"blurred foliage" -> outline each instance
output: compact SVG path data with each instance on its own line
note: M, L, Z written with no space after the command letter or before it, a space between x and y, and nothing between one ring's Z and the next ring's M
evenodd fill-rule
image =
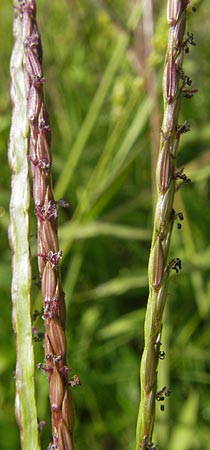
M62 275L68 310L67 328L69 359L72 371L80 376L82 385L73 391L77 417L75 436L76 450L88 447L99 450L134 449L136 419L139 396L139 363L143 346L143 324L147 293L147 267L152 225L152 211L150 117L152 109L150 96L146 94L145 79L149 66L153 66L158 84L157 105L161 120L162 109L161 78L167 35L165 16L166 2L154 1L154 52L148 61L142 59L136 44L135 19L135 2L126 0L51 0L37 0L39 26L42 37L44 53L45 93L50 115L53 137L52 144L54 180L56 197L69 202L71 208L59 210L61 248L64 252L62 263ZM183 269L179 275L174 274L171 280L165 318L162 348L166 353L165 361L160 361L159 386L166 384L173 391L162 412L157 404L155 439L161 450L208 450L210 437L209 360L210 341L209 322L210 296L210 250L209 239L210 217L209 211L210 191L210 126L209 38L210 8L207 2L195 0L190 6L187 31L194 33L197 44L185 58L185 69L199 92L190 100L183 99L180 121L188 120L192 130L181 138L178 164L192 180L191 184L182 188L176 195L176 211L184 211L184 220L181 231L174 227L171 255L182 258ZM0 10L1 70L0 95L0 146L1 164L0 187L0 293L2 302L0 320L0 435L3 450L19 449L19 435L13 411L14 397L15 340L11 323L11 303L10 299L11 259L7 236L10 177L7 159L7 148L11 109L9 93L9 61L12 45L12 2L1 0ZM36 373L37 395L39 419L47 422L41 433L43 448L47 448L50 438L50 421L48 413L47 382L44 373ZM32 290L33 309L39 309L41 318L41 303L36 262L36 228L32 203L30 241L34 276ZM42 343L35 343L36 363L43 360ZM34 324L41 332L43 325L40 317ZM193 14L191 5L197 7L197 12Z

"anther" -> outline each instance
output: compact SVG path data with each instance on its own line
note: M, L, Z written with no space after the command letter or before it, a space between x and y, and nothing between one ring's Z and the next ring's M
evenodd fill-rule
M60 249L59 251L54 253L51 251L50 250L47 256L47 258L50 262L53 269L57 269L58 263L59 261L62 257L62 252Z
M32 321L35 321L37 318L38 317L40 316L40 312L38 310L34 310L32 316Z
M74 387L80 385L81 385L80 379L79 379L78 375L74 375L73 380L68 381L68 385L72 387Z
M191 33L187 32L187 39L190 45L196 46L196 44L194 40L194 36L193 33Z
M165 396L170 396L171 392L171 390L169 388L166 392L165 390Z
M159 354L159 358L160 360L164 360L165 358L165 351L160 351Z
M184 123L180 125L177 127L176 136L177 140L179 138L181 134L185 133L190 131L190 125L186 122L184 122Z
M173 216L172 218L174 222L176 220L174 219L179 219L181 221L185 220L184 219L183 213L181 212L179 212L175 214L175 211ZM177 228L179 229L183 228L182 227L181 223L177 223Z
M38 370L41 370L45 372L46 373L52 372L54 370L51 368L47 368L42 364L44 363L38 363L36 366Z
M156 445L152 443L148 443L146 447L146 450L157 450L158 444L156 444Z
M188 99L192 98L194 94L198 92L198 90L196 89L190 89L192 90L188 89L182 89L183 97L186 97L184 98Z
M179 258L175 258L173 259L171 260L173 261L170 261L166 268L166 272L168 272L168 274L171 270L175 270L177 274L182 267L181 263L181 259Z
M175 179L179 179L182 180L181 183L178 184L175 189L176 191L184 184L189 184L191 182L191 178L190 180L186 175L186 174L183 173L184 168L182 168L182 169L176 172L175 171L174 177Z
M176 271L177 274L182 267L181 264L181 260L178 258L176 258L172 266L172 270L174 270Z

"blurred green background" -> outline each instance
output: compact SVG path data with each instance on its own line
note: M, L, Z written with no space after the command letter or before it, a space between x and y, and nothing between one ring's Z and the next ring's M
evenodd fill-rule
M76 450L87 448L102 450L135 449L135 429L139 398L139 364L143 346L143 325L147 294L147 268L152 228L153 207L155 198L154 183L154 169L163 109L161 79L167 38L166 1L154 0L153 19L149 12L150 0L145 11L142 1L112 0L37 0L38 18L44 53L45 96L51 120L52 134L53 174L56 199L62 198L70 204L70 209L59 209L60 246L63 251L62 276L68 310L67 331L69 364L81 380L81 387L73 389L77 417L75 434ZM161 349L166 352L166 359L160 362L158 387L165 385L173 391L162 412L158 403L154 440L160 450L208 450L210 438L210 325L209 317L210 301L210 205L210 57L210 6L208 2L194 0L189 7L187 30L193 34L197 44L185 58L184 67L198 93L191 99L183 99L180 122L188 121L192 130L181 138L177 167L185 167L185 172L192 182L176 193L175 209L184 213L181 231L174 226L170 256L182 258L183 270L171 277ZM0 55L1 67L0 90L0 255L0 293L1 303L0 328L0 450L19 449L19 435L14 416L14 396L15 342L11 322L11 255L7 237L9 218L10 175L7 159L7 146L11 115L9 62L12 46L12 1L0 0ZM39 419L47 422L41 433L42 446L45 450L50 440L50 423L46 376L38 371L36 378ZM32 310L41 308L36 259L36 226L31 203L31 232L30 241L33 271ZM42 342L35 344L36 363L43 360ZM34 324L38 332L43 330L42 320L38 319ZM192 5L197 7L196 13L192 13Z

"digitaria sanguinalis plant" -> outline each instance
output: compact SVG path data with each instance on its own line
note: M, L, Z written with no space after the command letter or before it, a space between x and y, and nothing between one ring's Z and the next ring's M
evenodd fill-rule
M177 150L181 134L189 132L189 126L186 122L180 125L178 124L181 96L190 99L197 90L191 88L191 79L185 74L182 66L184 52L189 53L189 45L195 45L192 34L187 33L185 38L186 12L189 4L189 0L168 0L167 7L167 20L169 28L168 35L168 43L164 65L163 86L164 114L160 136L160 146L156 170L157 201L155 212L152 242L148 267L149 289L149 294L146 313L144 336L145 341L140 370L141 396L137 424L136 450L151 450L157 448L153 443L153 430L155 418L155 406L156 400L164 399L171 392L165 386L157 391L157 373L158 361L163 357L163 353L160 349L163 314L166 300L169 275L173 268L177 273L181 268L181 260L177 257L168 262L168 255L173 225L176 219L183 220L183 214L174 210L173 206L175 194L182 184L191 182L182 170L177 170L176 165Z
M73 450L73 435L74 411L70 388L80 383L76 375L69 380L69 368L66 361L65 310L65 301L60 279L59 264L62 254L59 248L57 233L57 205L52 192L51 166L52 162L50 150L51 132L48 116L44 100L43 89L44 78L42 71L42 47L36 20L36 5L34 0L14 2L14 26L16 39L12 62L17 65L17 71L11 70L12 80L12 99L15 104L17 91L21 88L23 94L20 99L19 121L23 121L22 137L24 148L26 148L28 139L27 135L29 127L29 150L28 159L30 163L33 185L33 196L37 221L38 266L40 278L43 303L43 317L45 328L44 344L45 364L40 363L37 367L46 373L49 381L49 395L51 410L53 443L48 448L63 450ZM10 164L13 174L24 163L25 177L17 177L17 184L13 186L13 196L27 197L27 205L19 205L14 197L11 201L11 212L15 203L25 214L29 204L28 198L29 194L27 175L28 177L27 165L23 156L21 161L18 146L10 145ZM16 405L16 414L21 430L23 426L23 413L27 416L27 410ZM10 228L10 239L13 252L15 252L15 226L13 221ZM16 128L20 127L17 116L11 131L10 139L14 144ZM23 267L19 267L23 273L17 275L21 278L25 270L30 267L29 256ZM23 219L15 224L22 231L22 226L28 232ZM18 363L16 369L17 383L21 382ZM14 319L14 329L19 333L17 325ZM16 78L21 77L20 86L16 82ZM15 403L19 403L20 399L17 394ZM33 440L34 449L39 445ZM29 353L30 346L22 357ZM20 116L23 108L24 118ZM34 362L32 357L31 367ZM33 413L35 417L35 405ZM30 421L29 417L24 419ZM14 63L18 58L18 63ZM25 190L25 194L21 191Z
M39 364L39 368L47 374L49 381L53 442L48 449L73 449L73 408L69 387L79 382L78 378L69 379L69 369L66 362L65 315L64 295L60 284L59 263L62 254L58 246L57 231L57 208L52 191L50 146L51 132L43 95L42 50L35 15L35 0L15 1L15 19L18 24L19 40L13 60L19 55L21 59L17 61L17 71L23 69L23 77L20 84L25 90L21 99L21 107L17 114L11 134L11 141L16 139L16 129L20 124L21 117L23 148L27 147L28 128L30 128L30 149L28 157L30 163L33 182L33 193L37 220L38 258L39 271L42 285L43 307L43 315L45 326L45 364ZM173 269L177 271L182 267L179 257L168 263L167 259L173 223L178 218L183 219L182 213L173 211L173 203L175 192L181 184L190 182L187 176L176 168L177 147L181 134L189 131L189 126L185 123L178 126L178 117L181 95L190 98L196 90L190 88L191 80L184 73L182 67L183 52L188 50L190 44L194 45L193 36L189 34L184 38L186 14L188 1L168 1L169 43L165 63L163 86L165 111L161 134L161 141L157 169L157 182L158 198L155 216L154 230L149 267L150 292L145 327L145 347L141 367L141 384L142 388L137 430L137 449L151 450L155 448L152 439L156 399L163 397L170 392L167 388L157 390L157 370L158 360L162 356L160 350L162 319L166 297L169 274ZM14 147L10 146L10 163L13 176L13 196L11 200L11 216L15 220L10 228L10 238L13 251L19 256L14 222L22 233L26 230L26 259L23 265L15 266L18 259L13 258L14 273L21 274L20 280L24 283L19 287L21 295L24 290L29 294L24 284L26 271L29 267L28 279L30 279L29 253L27 246L28 227L27 214L29 193L28 184L28 170L25 155L20 159L21 153L18 147L15 160L13 151ZM21 384L22 368L27 369L26 377L28 376L29 358L32 354L31 331L31 323L29 319L30 307L26 311L19 303L19 310L13 313L15 330L19 333L18 321L23 315L28 331L29 340L23 354L19 353L16 371L16 382ZM33 417L36 417L35 406L27 396L27 387L23 396L17 395L16 414L21 429L24 420L31 420L23 416L28 404L33 408ZM37 424L32 420L33 434L29 435L33 441L34 448L39 448L37 434ZM19 93L19 87L16 83L12 93L14 104L16 99L15 94ZM19 242L23 253L23 239ZM18 171L20 167L23 171L20 178ZM26 405L20 406L25 397ZM23 217L19 218L19 211L23 212ZM17 186L14 178L17 172ZM31 448L26 442L25 449ZM24 360L27 352L27 365ZM17 289L14 282L14 294ZM34 363L31 357L31 368ZM24 107L26 114L22 115ZM29 390L34 390L32 385Z

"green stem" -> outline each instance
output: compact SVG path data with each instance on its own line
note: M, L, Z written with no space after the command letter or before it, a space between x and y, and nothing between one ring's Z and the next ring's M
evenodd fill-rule
M167 261L173 225L176 215L173 209L174 197L177 186L177 182L179 178L184 182L188 182L187 177L181 172L176 172L176 163L177 147L181 133L188 131L186 124L178 126L178 117L182 92L190 98L192 91L187 88L190 80L184 73L182 68L183 52L187 45L187 40L183 41L185 29L187 0L168 0L167 18L169 27L168 46L166 54L163 81L164 114L160 139L160 147L156 170L157 199L151 248L148 271L149 283L149 294L145 322L145 342L140 369L141 395L137 424L136 450L149 450L154 448L152 439L155 416L155 404L157 396L157 371L161 341L162 321L167 292L169 274L172 268L178 272L182 262L177 258L168 263Z
M10 214L10 219L9 236L12 253L12 287L11 291L13 308L12 316L16 342L17 358L15 375L16 389L15 412L20 431L21 446L22 450L26 450L30 449L33 442L33 450L40 450L37 418L37 414L35 398L34 375L34 356L32 340L30 307L31 303L30 293L31 285L31 272L29 246L28 242L29 226L29 220L28 216L30 192L29 191L28 168L27 154L28 148L28 134L29 128L27 118L27 111L25 87L23 68L23 57L24 51L22 39L21 23L20 16L14 13L13 31L15 40L11 58L10 70L11 72L11 96L13 104L12 121L11 125L8 157L12 174L11 185ZM14 6L18 7L18 2L14 2Z
M71 179L74 173L80 157L84 149L99 113L112 82L115 74L124 56L130 40L130 33L126 34L122 32L113 51L111 58L104 73L103 77L89 108L88 112L80 129L80 132L72 148L64 169L58 180L55 190L55 197L59 198L63 197L67 189ZM141 5L137 3L132 10L127 25L129 31L133 31L136 27L141 14Z

